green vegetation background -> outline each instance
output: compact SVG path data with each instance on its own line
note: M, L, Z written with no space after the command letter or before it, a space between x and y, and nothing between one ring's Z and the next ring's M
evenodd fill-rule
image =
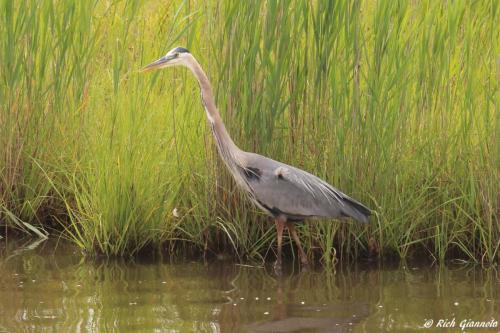
M217 156L199 99L198 87L192 75L182 68L141 75L139 69L179 44L190 49L211 78L219 108L233 138L242 149L264 154L314 173L373 208L375 212L369 226L329 221L313 221L298 228L308 253L327 262L334 256L353 257L368 254L427 257L441 260L449 256L489 262L497 260L500 242L500 116L498 111L500 72L499 1L170 1L20 1L0 0L0 223L5 237L12 228L43 236L60 230L90 254L131 255L148 245L168 247L172 252L228 251L242 258L259 259L273 249L275 234L271 223L239 193Z

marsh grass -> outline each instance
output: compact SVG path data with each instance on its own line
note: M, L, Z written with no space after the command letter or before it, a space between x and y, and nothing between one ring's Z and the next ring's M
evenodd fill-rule
M54 222L88 254L127 255L149 246L164 244L175 254L188 251L229 252L240 258L264 258L274 247L273 227L239 192L217 156L200 104L197 83L187 70L177 69L142 75L137 71L175 45L185 45L198 58L213 82L217 102L230 133L241 148L266 155L313 172L373 208L374 215L369 226L315 220L298 228L309 254L328 263L334 257L350 258L365 255L427 256L438 260L456 256L484 262L497 261L500 244L499 208L500 154L498 99L499 9L496 2L383 1L279 2L212 1L142 2L36 1L15 2L1 0L0 5L1 66L0 161L0 220L7 226L45 235Z

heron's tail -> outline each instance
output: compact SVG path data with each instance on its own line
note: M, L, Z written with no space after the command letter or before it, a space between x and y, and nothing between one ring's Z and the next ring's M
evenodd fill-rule
M342 208L342 213L347 216L352 218L362 223L368 223L369 217L371 214L371 210L359 202L347 196L346 195L343 199L344 206Z

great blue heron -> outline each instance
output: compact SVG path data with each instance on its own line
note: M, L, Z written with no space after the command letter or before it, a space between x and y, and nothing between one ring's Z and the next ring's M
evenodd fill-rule
M307 267L308 263L307 256L302 247L294 226L294 222L300 222L308 218L338 218L349 217L366 224L371 213L367 207L338 190L319 178L305 171L254 153L243 151L237 147L229 135L225 127L215 104L211 85L206 75L200 65L187 49L180 47L176 47L170 51L163 57L143 68L144 71L174 66L184 66L191 70L198 81L201 92L201 99L214 136L218 151L222 159L239 186L247 192L252 202L274 218L277 232L277 258L276 265L279 270L281 266L282 236L285 225L297 246L301 263Z

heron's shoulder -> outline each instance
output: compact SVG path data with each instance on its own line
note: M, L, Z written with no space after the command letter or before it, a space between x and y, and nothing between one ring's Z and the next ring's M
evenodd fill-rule
M278 181L287 181L307 190L310 192L315 192L317 191L323 193L328 197L332 195L338 199L342 194L341 192L320 178L306 171L290 165L269 158L255 153L246 153L246 168L253 168L260 173L275 179Z
M267 184L273 184L273 182L278 182L283 187L285 182L293 186L309 189L314 186L324 186L322 180L315 176L305 171L292 166L255 153L247 153L246 158L242 159L246 162L241 166L246 170L250 170L252 174L256 174L259 175L258 180L265 179ZM325 183L326 186L329 186Z
M268 169L275 167L277 167L283 163L280 162L259 154L255 153L247 152L243 152L243 156L242 156L241 160L244 166Z

